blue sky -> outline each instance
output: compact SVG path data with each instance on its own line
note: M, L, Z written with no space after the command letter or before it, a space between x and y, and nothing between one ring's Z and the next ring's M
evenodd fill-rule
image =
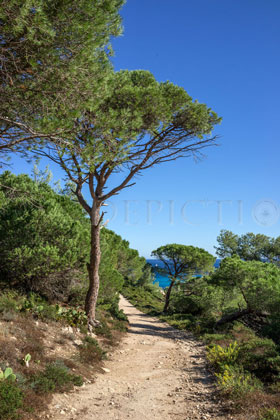
M202 247L214 253L216 238L221 229L229 229L239 234L247 232L263 233L270 236L280 236L279 156L280 152L279 137L280 57L279 53L280 33L280 0L261 1L257 0L128 0L121 13L123 17L124 35L113 42L115 53L113 60L115 69L145 69L151 71L159 81L169 80L185 88L190 95L214 109L224 120L215 133L220 135L219 146L207 150L205 159L199 162L185 159L150 169L137 179L136 185L120 193L108 207L109 227L130 241L131 246L139 250L140 254L149 257L152 250L161 245L174 242ZM17 173L30 170L24 162L18 160L14 171ZM50 164L55 179L62 178L61 172Z

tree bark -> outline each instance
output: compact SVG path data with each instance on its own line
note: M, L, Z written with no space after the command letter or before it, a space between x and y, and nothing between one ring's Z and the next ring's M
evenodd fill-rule
M241 318L246 315L250 314L254 312L253 310L246 308L248 309L241 310L228 315L226 315L223 317L218 321L217 321L215 326L217 327L226 323L234 321Z
M165 303L163 311L164 313L167 312L169 306L170 300L171 291L174 285L175 281L174 278L171 282L167 292L166 295L165 299Z
M89 282L89 288L86 297L85 306L85 310L87 315L88 321L88 328L90 332L94 326L95 327L99 325L99 323L96 319L96 307L99 289L99 269L101 257L100 240L101 217L100 212L101 204L94 204L91 215L91 242L90 257L90 261L87 267L88 268Z

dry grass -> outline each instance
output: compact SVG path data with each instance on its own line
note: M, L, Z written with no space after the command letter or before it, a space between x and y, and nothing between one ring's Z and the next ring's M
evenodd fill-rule
M234 403L231 403L231 413L234 417L233 416L234 420L259 420L261 417L261 413L266 409L270 409L275 408L280 410L280 393L276 394L272 394L264 392L259 391L255 391L246 395L246 399L238 401L238 404Z
M85 335L73 327L73 332L64 331L66 328L61 323L53 321L47 322L34 319L31 314L21 313L17 313L3 317L3 312L0 316L0 367L10 366L16 374L19 381L24 385L24 405L19 414L21 420L37 419L42 418L42 412L46 411L51 398L51 393L41 394L36 393L34 389L30 388L33 379L45 370L46 365L59 360L73 373L89 380L93 380L95 372L99 371L102 364L103 353L101 349L97 349L92 345L77 345L76 340L80 341L84 339ZM124 334L118 331L110 332L111 324L106 322L104 329L97 338L100 346L111 350L112 344L116 345ZM28 352L31 356L30 367L26 366L23 359Z

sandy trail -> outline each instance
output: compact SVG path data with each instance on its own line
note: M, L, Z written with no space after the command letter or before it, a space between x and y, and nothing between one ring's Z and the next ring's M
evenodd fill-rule
M205 366L204 347L188 333L176 330L170 326L140 312L122 297L120 302L120 306L128 316L130 325L128 333L123 340L120 346L112 355L105 365L110 371L104 374L98 374L95 382L84 387L72 394L58 394L54 397L49 417L59 420L89 420L96 419L100 420L117 419L121 420L130 419L136 420L159 419L189 420L202 419L220 420L225 419L222 407L219 402L215 400L215 389L212 378Z

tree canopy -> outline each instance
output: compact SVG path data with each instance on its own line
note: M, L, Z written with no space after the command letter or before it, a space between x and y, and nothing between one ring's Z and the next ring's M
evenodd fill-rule
M16 176L7 171L0 176L0 281L10 287L16 287L22 290L39 292L50 298L66 297L69 289L75 282L79 282L85 273L85 265L88 258L89 239L90 235L89 222L86 218L84 212L79 205L66 196L57 194L44 182L34 182L26 175Z
M162 246L153 251L151 255L161 260L164 266L162 270L170 277L170 285L166 294L165 306L164 307L164 313L168 310L170 299L172 289L176 282L183 282L190 278L193 275L203 274L212 270L216 258L203 249L198 247L175 244L167 244L169 245Z
M216 137L211 134L213 129L221 120L216 113L205 105L192 100L185 90L169 82L159 83L149 71L136 70L138 71L122 71L111 74L107 81L107 90L93 108L85 108L82 117L77 119L72 129L72 133L67 142L50 144L45 148L34 150L37 155L48 157L62 168L75 186L75 193L80 203L89 215L91 220L91 258L88 266L90 285L86 301L86 310L90 325L95 326L95 308L99 288L100 240L100 229L104 215L101 208L105 201L123 189L132 185L131 181L144 170L161 163L171 161L182 157L199 156L204 148L215 144ZM109 182L115 173L122 173L122 180L115 186ZM85 187L89 189L90 200L86 200L84 194Z
M105 88L103 81L111 70L111 66L108 57L111 53L110 38L121 33L121 22L119 10L124 0L105 0L101 1L81 0L3 0L0 7L0 26L1 30L0 47L0 92L1 96L0 115L0 127L1 133L0 150L14 148L24 141L36 140L47 135L49 139L62 141L64 132L70 135L74 120L81 115L81 110L93 107L98 98Z
M236 255L247 261L268 261L276 263L279 263L280 255L280 237L276 238L272 238L262 234L247 233L240 236L237 235L228 230L222 230L217 239L219 246L216 247L217 253L220 257L230 257Z
M265 311L279 312L280 290L280 269L272 263L265 263L258 261L245 261L236 256L223 259L219 269L212 274L210 280L210 284L216 284L231 292L231 299L237 290L242 299L239 303L240 310L232 315L232 313L222 321L225 321L237 319L248 313L254 313Z

